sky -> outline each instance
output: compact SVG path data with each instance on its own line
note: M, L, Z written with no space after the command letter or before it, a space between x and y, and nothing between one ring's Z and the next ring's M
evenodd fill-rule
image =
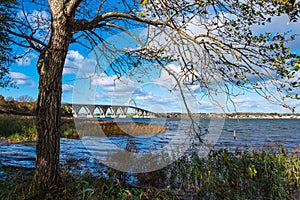
M88 52L78 45L71 45L68 52L63 72L62 101L68 103L105 104L123 105L128 103L133 99L138 107L150 110L156 112L186 112L186 108L178 88L173 88L175 84L170 78L169 74L165 71L158 67L154 67L149 63L143 63L145 69L150 70L146 72L148 73L133 71L119 78L115 75L106 71L108 67L104 67L104 70L94 74L95 64L95 57L92 52ZM234 91L241 94L231 99L234 105L227 99L225 95L216 95L212 99L218 99L218 103L216 103L206 96L202 95L200 86L189 86L190 93L185 90L185 99L191 111L201 113L228 112L255 112L278 113L289 113L290 111L281 105L273 104L263 98L256 93L242 90L234 89ZM16 88L2 88L0 94L7 98L8 97L18 98L19 96L28 95L37 100L38 88L38 75L36 65L38 54L32 51L22 58L17 60L10 68L10 75L14 80L16 84ZM300 22L288 24L288 17L276 17L271 24L253 28L254 32L258 33L266 31L275 33L289 31L300 34ZM135 48L137 44L128 38L119 43L118 36L107 37L107 41L114 42L124 48ZM295 41L289 45L293 52L300 53L300 37L297 37ZM300 100L288 100L286 103L296 107L296 112L300 113ZM181 68L177 65L172 63L168 66L175 71ZM100 58L103 66L109 66L110 63ZM135 30L142 35L143 30ZM47 15L43 12L42 15Z

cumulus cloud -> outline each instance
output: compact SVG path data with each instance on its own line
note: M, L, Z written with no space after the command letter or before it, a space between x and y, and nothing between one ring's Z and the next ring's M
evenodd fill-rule
M79 68L81 67L85 60L84 61L84 56L79 53L79 52L75 50L72 50L68 51L63 72L64 75L71 74L76 74Z
M15 82L16 85L22 85L31 86L31 87L35 86L35 82L34 81L30 79L31 78L22 73L16 72L10 72L11 79L12 78L13 78Z
M118 78L117 76L109 76L103 73L100 74L92 77L91 81L91 85L97 90L96 100L114 99L114 101L118 100L118 103L124 102L129 99L131 95L137 87L135 82L129 78L123 77Z
M161 109L157 112L168 112L179 111L181 106L179 101L178 100L177 96L172 93L166 88L161 85L155 84L156 83L151 83L143 86L133 93L132 97L135 101L137 105L146 108L150 110L152 110L156 108L160 108Z

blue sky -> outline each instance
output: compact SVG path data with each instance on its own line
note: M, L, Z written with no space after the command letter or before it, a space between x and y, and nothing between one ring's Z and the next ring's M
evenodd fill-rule
M182 99L176 89L170 92L172 88L172 84L166 72L158 68L145 64L144 69L151 69L151 72L146 73L134 72L134 77L127 75L119 79L114 75L100 72L88 79L80 79L92 74L94 67L90 67L93 63L94 59L91 53L77 45L71 45L67 57L63 74L63 92L62 96L63 102L74 103L114 104L125 104L131 99L135 100L137 106L157 112L185 112ZM30 51L25 57L16 61L10 68L10 75L15 80L17 88L9 88L1 89L1 95L6 97L10 96L16 98L22 95L28 95L36 99L38 90L38 74L36 68L36 62L39 54ZM242 94L232 99L235 104L235 109L232 104L227 102L224 96L221 101L227 113L236 111L240 112L269 112L288 113L290 111L280 105L272 104L258 95L257 93L234 89L237 92ZM185 95L192 112L204 112L208 113L221 111L206 97L202 97L199 86L191 86L193 93ZM254 27L254 31L258 33L266 31L275 33L289 31L300 34L300 23L292 24L288 24L288 18L284 17L276 17L271 24L266 26ZM296 41L290 44L292 51L300 54L300 37L296 37ZM296 112L300 112L300 100L288 100L287 103L296 106ZM130 40L119 45L129 48L134 48L135 44ZM177 66L169 66L176 71ZM113 41L113 37L107 39Z

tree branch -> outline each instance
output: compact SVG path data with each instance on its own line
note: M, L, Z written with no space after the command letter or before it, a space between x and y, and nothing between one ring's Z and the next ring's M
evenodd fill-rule
M46 47L46 44L45 44L39 40L33 37L33 34L30 35L30 36L23 34L17 33L13 31L9 30L7 30L8 33L18 37L26 39L27 42L28 40L28 42L30 46L30 47L39 52L41 52L41 49L43 48L40 48L35 45L34 46L34 42L38 44L44 46L42 47Z
M149 20L145 18L140 17L133 15L125 13L115 12L110 12L103 14L94 18L94 19L90 21L84 20L86 19L80 20L76 20L75 23L74 30L75 32L79 31L90 30L96 28L97 28L99 23L105 21L118 20L122 20L127 19L132 20L150 25L157 26L169 26L167 22L162 21L158 20Z
M67 11L67 16L71 16L75 11L76 9L82 1L83 0L71 0L68 2L67 3L66 7Z

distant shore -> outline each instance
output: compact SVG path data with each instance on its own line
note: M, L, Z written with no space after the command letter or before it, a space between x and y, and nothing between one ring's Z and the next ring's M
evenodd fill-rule
M197 118L220 118L239 119L300 119L300 113L295 114L289 113L226 113L222 114L216 113L194 113L190 116ZM189 116L188 114L184 113L158 113L157 115L158 117L173 118L188 118Z
M300 119L300 113L295 114L287 113L222 113L224 114L216 113L192 113L191 116L197 118L219 118L240 119ZM189 118L189 115L186 113L156 113L156 117L159 118ZM0 116L17 116L23 118L33 118L35 117L33 113L31 113L21 114L0 112ZM74 118L71 116L62 115L62 119L72 120ZM102 121L100 117L98 121Z

